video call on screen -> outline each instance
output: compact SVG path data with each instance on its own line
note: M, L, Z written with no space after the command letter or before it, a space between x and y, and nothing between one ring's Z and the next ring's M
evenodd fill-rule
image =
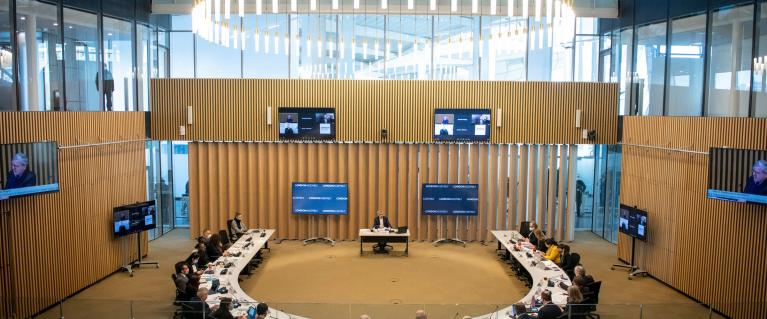
M767 205L767 150L756 150L721 148L711 148L709 155L708 197L714 199Z
M486 141L490 139L491 117L490 119L491 111L488 109L436 109L434 115L434 140L441 141Z
M335 139L335 127L336 123L335 110L331 108L286 108L284 107L279 109L279 137L282 139L305 139L309 140L328 139Z

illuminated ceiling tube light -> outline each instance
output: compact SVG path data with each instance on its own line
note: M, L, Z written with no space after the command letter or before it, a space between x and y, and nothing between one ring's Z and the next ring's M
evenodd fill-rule
M268 28L264 33L264 52L265 54L269 54L270 41Z
M239 33L238 26L235 26L233 30L233 38L234 36L233 43L234 49L238 49L239 39Z
M284 54L285 56L289 56L290 46L290 39L288 34L286 31L284 38Z
M215 20L216 22L220 22L221 18L221 0L216 0L215 3L214 7L215 15Z
M316 11L317 7L317 0L310 0L310 8L312 11Z
M273 35L274 45L274 46L273 50L275 55L279 55L279 45L280 39L279 35L277 31L275 31Z
M381 9L382 9L386 10L388 7L388 1L386 0L381 0Z
M430 9L431 11L435 11L437 6L437 1L435 0L430 0Z
M357 10L358 8L359 10L360 2L359 0L358 0L354 0L353 3L353 9Z
M256 3L256 14L258 15L262 15L263 9L263 5L262 1L264 0L257 0Z
M339 40L339 55L340 59L344 59L345 57L345 51L344 42L342 37L340 37Z
M239 17L244 17L244 0L238 0L238 13Z
M513 17L514 15L514 4L515 6L514 0L507 0L507 14L509 17Z
M471 7L472 5L472 14L476 14L478 11L478 0L472 0Z
M297 10L297 0L291 0L291 5L290 3L291 10L292 12L296 12Z
M339 7L338 0L332 0L332 9L334 10L338 10L338 5Z
M246 35L245 28L243 28L240 30L241 32L240 36L241 40L241 49L244 50L246 49Z
M524 18L528 18L529 16L529 1L531 0L522 0L522 17Z
M491 15L496 15L497 11L497 0L490 0L490 9Z
M541 0L535 0L535 17L536 21L540 21L541 20L541 16L542 6Z
M457 0L451 0L451 12L457 12Z
M414 0L408 0L407 4L407 8L410 10L413 10L414 8ZM354 0L357 1L359 0Z
M553 19L553 1L551 0L547 0L546 5L546 15L547 23L551 24Z
M562 17L562 4L560 0L557 0L555 4L555 17L560 18Z
M278 6L279 0L272 0L272 12L275 14L279 13L278 12Z
M224 13L225 19L229 20L231 16L231 1L229 0L224 0Z
M256 30L254 34L254 50L255 52L259 52L260 48L260 32L259 28L256 28Z
M307 58L311 58L312 46L311 36L307 36L306 45L305 47L306 51L306 56Z

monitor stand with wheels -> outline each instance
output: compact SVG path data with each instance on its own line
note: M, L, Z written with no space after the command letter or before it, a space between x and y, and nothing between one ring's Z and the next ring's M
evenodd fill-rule
M140 236L141 232L137 232L136 235L137 248L138 256L138 260L132 262L128 264L120 267L129 273L130 277L133 277L133 268L139 268L143 265L155 265L159 269L159 262L151 261L146 261L142 260L141 245L141 240ZM130 251L127 253L130 254Z
M326 242L332 244L330 245L334 247L335 241L328 237L310 237L310 238L303 240L303 244L306 245L310 243L321 242ZM311 218L310 223L314 223L314 216L309 217ZM329 227L329 222L328 225L327 227ZM326 232L329 233L329 232L330 231Z
M635 244L636 238L632 236L631 257L630 264L620 263L622 264L614 264L611 266L611 270L615 270L617 268L628 269L630 272L628 278L630 280L635 276L640 275L647 276L648 272L639 268L635 263Z
M437 246L442 243L451 243L463 245L464 249L466 246L466 242L457 237L458 233L456 229L456 237L452 238L440 238L433 242L434 245ZM440 236L442 232L443 231L440 231ZM441 219L440 222L441 224Z

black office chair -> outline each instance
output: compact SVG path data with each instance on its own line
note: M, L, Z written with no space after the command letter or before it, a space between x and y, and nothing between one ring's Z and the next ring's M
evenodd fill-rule
M583 303L589 305L589 313L584 317L592 319L599 319L601 315L594 313L597 309L597 306L599 302L599 294L601 287L602 281L596 281L586 286L589 290L589 292L583 296L585 299Z
M239 239L232 229L232 224L234 221L230 219L226 222L228 234L229 234L229 238L231 242L235 242Z
M556 318L561 319L586 319L586 316L589 314L591 305L581 303L583 304L568 304L563 314Z
M580 265L581 256L577 253L571 253L571 261L569 265L563 265L564 267L563 271L564 270L567 275L570 279L570 280L574 279L575 276L574 271L575 266Z
M231 246L232 243L230 242L228 232L225 230L220 230L219 233L220 239L221 237L221 242L225 249Z

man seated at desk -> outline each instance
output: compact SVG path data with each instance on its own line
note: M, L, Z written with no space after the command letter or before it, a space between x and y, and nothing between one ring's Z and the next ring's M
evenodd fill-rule
M377 210L377 216L374 220L373 229L384 229L391 228L391 225L388 219L384 214L382 210ZM385 248L387 243L385 240L380 240L376 246L373 246L377 252L385 253L387 252Z

